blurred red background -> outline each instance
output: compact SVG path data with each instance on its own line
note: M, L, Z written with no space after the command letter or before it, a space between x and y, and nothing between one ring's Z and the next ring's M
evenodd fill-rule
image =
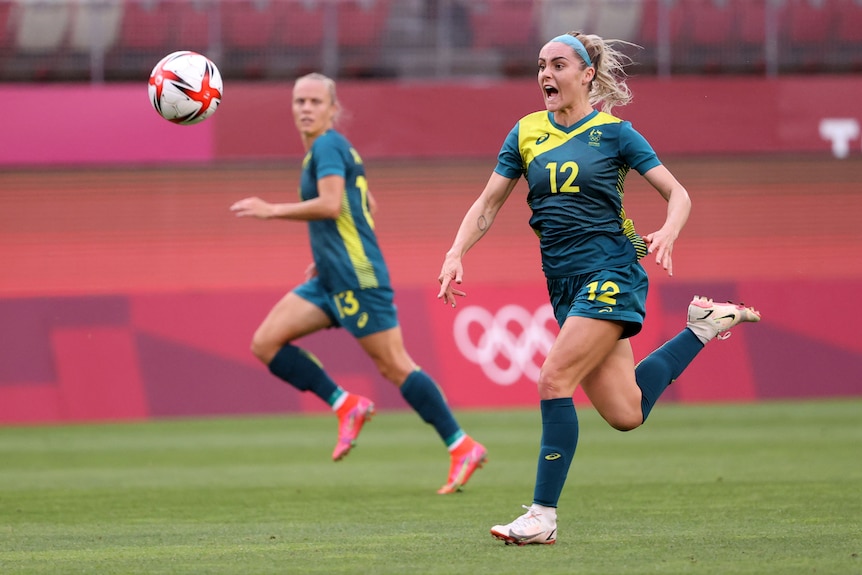
M1 143L0 191L5 205L0 220L0 423L18 423L320 410L323 405L278 382L250 354L247 346L257 323L281 295L300 280L310 257L303 223L238 220L227 209L234 200L253 194L274 200L295 198L300 150L284 99L289 86L236 86L213 119L192 128L169 125L136 100L127 106L131 120L98 121L96 110L63 116L50 128L27 129L23 111ZM687 301L695 294L753 304L764 313L761 324L740 326L729 341L712 343L668 393L672 401L725 401L859 395L862 391L862 344L856 334L862 315L852 298L862 287L862 249L854 231L862 213L862 152L857 138L841 160L818 131L823 118L854 118L852 108L840 102L825 112L801 80L686 80L633 82L637 102L617 113L633 120L694 197L693 215L676 248L672 280L644 260L652 280L646 328L633 342L639 358L682 328ZM415 359L436 377L456 409L530 405L537 401L532 374L542 354L522 352L528 337L553 335L553 325L540 324L546 297L536 241L527 224L526 186L521 182L491 232L465 259L467 299L454 311L436 300L436 275L461 218L494 167L497 146L518 117L542 104L531 81L484 86L344 85L340 95L353 117L344 128L366 160L370 185L380 204L376 225L390 265L408 348ZM372 396L383 409L407 407L346 334L333 330L303 341L345 386ZM473 321L467 334L458 318L466 311L483 318L497 316L516 305L522 322L508 325L509 344L496 352L493 365L476 361L463 344L487 326ZM643 234L662 222L664 201L633 172L626 186L625 207ZM79 87L38 88L41 98L83 97ZM116 96L143 98L143 87L86 87ZM21 89L1 87L0 104L30 100ZM844 94L862 92L862 82L843 78L832 87Z

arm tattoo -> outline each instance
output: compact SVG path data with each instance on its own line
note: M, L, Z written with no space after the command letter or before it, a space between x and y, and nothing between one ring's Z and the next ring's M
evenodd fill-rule
M484 215L480 215L477 221L477 226L480 231L484 232L486 231L488 227L488 223Z

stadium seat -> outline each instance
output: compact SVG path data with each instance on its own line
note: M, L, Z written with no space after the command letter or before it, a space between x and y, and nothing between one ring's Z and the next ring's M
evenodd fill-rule
M266 74L267 63L272 46L276 23L273 17L271 0L223 0L220 4L221 37L224 49L220 57L221 72L226 75L233 75L249 78L259 78Z
M728 0L688 0L680 5L684 13L683 20L689 42L696 47L718 47L725 43L735 41L735 31L736 27L734 5Z
M338 43L340 48L367 47L380 43L388 23L390 8L390 0L343 0L337 3L338 17Z
M836 60L836 68L843 70L862 71L862 0L836 0L835 10L840 16L836 22L835 41L837 45Z
M765 70L766 66L766 31L767 3L772 0L733 0L738 13L737 36L741 60L748 70L758 72Z
M473 46L477 48L538 48L535 38L535 31L533 9L533 3L516 0L476 0L469 3L469 15L473 39Z
M75 4L72 17L69 41L69 47L75 52L89 52L93 50L103 53L112 47L117 42L123 19L123 4L111 2L86 2Z
M682 0L644 0L641 14L640 25L636 42L645 48L648 53L655 57L659 42L659 20L664 12L667 16L667 28L668 40L672 47L679 42L682 29L682 10L680 6Z
M545 42L559 35L574 31L592 32L594 28L593 24L595 8L601 8L594 3L574 2L567 0L544 0L539 3L536 17L537 21L537 29L539 36L539 42Z
M271 11L273 19L276 23L273 35L273 52L268 64L268 73L281 77L293 77L313 71L322 71L322 49L324 37L324 12L319 0L277 0L272 3Z
M673 46L674 61L685 66L689 71L704 72L715 72L724 71L730 60L726 55L728 51L736 49L736 7L728 0L687 0L679 5L681 15L684 41Z
M757 46L762 50L766 37L766 3L770 0L736 0L735 4L739 14L738 27L737 32L739 41L743 44Z
M826 0L786 0L779 8L779 28L780 48L779 53L783 59L782 68L786 70L795 71L816 70L821 64L832 40L833 28L836 14L833 9L834 3Z
M515 0L476 0L466 4L468 21L474 56L482 54L493 57L496 61L493 66L493 73L501 73L507 76L520 76L535 71L536 56L544 40L537 37L537 15L534 11L534 3ZM564 33L569 30L563 30L557 33Z
M829 39L835 14L832 8L834 2L826 0L786 0L780 6L781 11L780 26L785 33L787 39L792 43L821 44Z
M213 24L213 12L219 8L213 3L202 0L170 0L165 3L170 7L175 24L172 28L173 33L172 44L168 51L181 50L190 50L208 54L210 46L210 28Z
M322 45L324 28L323 9L316 0L279 0L273 3L273 17L277 24L274 36L274 40L277 46L288 49L313 47L318 48Z
M268 49L272 41L276 23L273 17L270 0L228 0L221 3L221 18L222 38L226 48L231 49Z
M376 75L381 69L380 56L388 29L391 0L343 0L337 3L338 57L339 74L343 76L363 77Z
M172 36L172 26L175 22L168 2L159 2L155 0L127 0L123 5L124 9L120 31L120 47L128 49L150 51L154 54L169 53Z
M632 2L628 0L606 0L599 3L593 3L595 12L591 27L594 33L608 39L616 39L635 42L638 32L638 26L642 16L643 6L641 2Z
M14 17L12 13L14 8L12 2L2 2L0 5L0 57L5 56L14 43L15 39L15 32L17 28L15 25Z
M15 44L17 49L24 54L40 54L54 52L61 48L66 38L68 26L72 15L71 4L64 2L18 2L16 5L19 11L18 16L18 27Z

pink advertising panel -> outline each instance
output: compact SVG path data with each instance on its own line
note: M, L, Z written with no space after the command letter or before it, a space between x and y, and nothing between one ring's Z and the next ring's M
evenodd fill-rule
M44 166L78 164L131 164L261 160L302 156L301 146L295 136L289 104L291 84L226 83L224 100L214 117L194 126L176 126L159 118L149 104L145 84L77 86L0 86L0 108L4 133L0 148L0 166ZM709 153L738 154L753 152L820 152L840 157L862 154L862 116L855 102L862 101L862 80L855 76L818 78L815 91L809 78L676 78L672 80L633 78L629 81L636 97L631 105L613 111L624 119L631 120L663 154ZM366 158L494 157L507 132L523 114L542 108L540 95L533 81L498 80L469 83L371 82L340 82L339 96L348 112L342 128ZM841 94L823 108L820 94Z

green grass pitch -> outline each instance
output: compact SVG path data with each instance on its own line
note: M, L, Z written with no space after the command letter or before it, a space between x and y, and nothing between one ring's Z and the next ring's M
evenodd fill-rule
M580 408L581 441L560 505L557 545L509 547L489 536L490 525L511 521L530 502L540 430L538 410L457 412L460 423L489 447L490 463L476 474L463 493L441 497L434 492L445 480L449 459L433 431L411 412L380 412L364 430L358 447L342 463L329 460L337 428L331 415L210 419L118 424L0 428L0 574L119 574L556 574L862 574L862 400L846 400L710 406L659 405L644 428L624 434L610 429L592 409Z

